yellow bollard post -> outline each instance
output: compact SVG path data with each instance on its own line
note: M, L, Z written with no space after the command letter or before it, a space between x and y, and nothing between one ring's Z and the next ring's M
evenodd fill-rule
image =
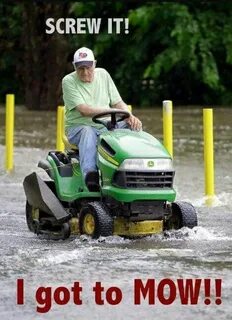
M214 154L213 133L213 111L214 110L206 108L208 109L203 109L203 120L204 142L204 156L205 178L205 196L208 198L212 198L215 196L214 183ZM206 204L210 204L208 200Z
M62 139L64 130L64 107L62 106L58 106L57 111L57 121L56 144L56 150L59 151L64 151L64 144Z
M65 135L65 122L64 118L65 108L66 107L62 106L61 119L61 135L62 147L62 151L66 150L65 149L65 146L63 138Z
M173 118L172 120L173 108L172 101L168 100L164 100L166 101L163 101L163 143L166 149L167 149L173 159Z
M6 97L6 133L5 138L6 146L5 163L5 167L7 171L12 171L14 167L13 155L14 153L14 107L15 99L14 94L7 94Z

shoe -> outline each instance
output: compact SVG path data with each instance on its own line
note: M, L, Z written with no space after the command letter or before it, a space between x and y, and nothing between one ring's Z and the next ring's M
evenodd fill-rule
M91 171L87 173L85 179L85 183L89 191L93 192L97 192L100 191L99 180L99 175L97 171Z

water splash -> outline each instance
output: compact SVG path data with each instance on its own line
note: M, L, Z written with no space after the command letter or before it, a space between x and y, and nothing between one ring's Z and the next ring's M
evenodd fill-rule
M232 193L224 192L223 192L219 194L218 195L211 198L203 197L195 199L184 199L184 201L190 202L196 207L205 207L209 206L214 208L215 207L222 207L231 205L231 201Z
M174 230L166 231L164 235L165 239L170 240L186 240L207 241L223 241L232 240L232 237L228 237L213 230L210 230L203 227L197 226L199 227L195 227L192 229L185 227L179 230Z
M84 258L94 249L90 247L88 248L83 249L85 250L81 250L81 248L76 249L69 251L64 251L59 253L55 252L52 250L47 254L41 258L38 259L37 262L38 265L45 266L55 265L65 263L72 261L78 260L79 261L84 259Z

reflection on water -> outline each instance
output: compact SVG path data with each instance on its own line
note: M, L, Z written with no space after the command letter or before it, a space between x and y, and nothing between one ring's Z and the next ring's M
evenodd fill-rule
M215 177L218 200L215 206L207 207L203 198L204 190L202 127L202 110L198 108L193 110L174 108L174 160L176 172L175 185L178 200L191 201L197 208L200 225L192 230L186 229L136 240L130 240L117 237L102 238L98 240L91 240L84 236L77 238L71 238L66 241L48 241L28 232L25 221L25 197L22 186L22 181L27 174L36 170L38 161L46 156L47 150L55 148L56 114L51 112L31 112L17 107L15 126L15 171L9 174L4 171L2 156L0 166L0 197L1 201L0 214L0 312L2 319L26 320L37 319L108 319L155 319L164 320L168 319L177 320L181 318L190 320L231 319L231 305L232 235L231 231L232 215L232 162L232 109L214 109L215 162ZM183 306L178 300L169 307L158 303L150 307L146 301L139 306L133 304L133 281L137 278L144 280L170 278L175 281L179 278L222 279L222 305L216 306L214 287L211 291L211 305L204 305L205 291L201 290L198 306ZM51 310L43 316L36 312L35 291L40 286L62 286L71 287L74 281L80 281L83 287L83 306L77 306L71 302L66 306L59 306L53 303ZM106 287L117 286L123 291L123 300L118 306L97 306L94 300L92 288L96 281L101 281ZM161 109L135 110L135 114L139 116L143 122L144 129L158 138L162 139L162 116ZM15 302L16 290L16 281L19 277L25 279L25 305L17 306ZM0 108L0 154L4 155L4 111Z
M54 149L56 144L56 113L43 111L29 111L22 107L17 107L15 117L15 146ZM202 154L203 143L202 112L201 108L176 108L174 110L173 120L174 134L174 151L176 155L183 155L187 152L194 153L193 156ZM232 121L232 108L214 108L214 131L215 149L216 155L219 153L224 153L231 157L232 153L232 135L231 131ZM143 121L143 129L162 140L162 108L155 108L144 110L134 110L134 113ZM4 108L0 108L0 144L4 144L5 121Z

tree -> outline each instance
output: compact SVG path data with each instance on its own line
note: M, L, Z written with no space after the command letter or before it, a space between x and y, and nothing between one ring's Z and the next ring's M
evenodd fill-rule
M2 1L0 4L0 53L1 51L0 60L0 74L1 84L0 88L1 98L2 102L5 98L5 94L10 93L15 93L20 91L20 80L19 73L20 65L22 62L22 52L20 42L20 37L22 29L21 17L21 11L20 6L14 6L11 4L4 4Z
M158 104L164 99L171 99L180 104L228 104L232 102L232 84L231 80L232 64L232 22L231 18L232 8L232 3L224 1L216 2L142 2L123 2L119 1L109 2L72 2L67 0L60 3L53 2L49 3L41 0L36 0L28 2L5 2L0 4L0 44L1 54L0 58L1 96L10 91L17 93L17 100L25 104L28 108L40 110L47 109L55 109L58 104L63 103L61 93L61 80L66 73L73 70L71 62L75 50L83 45L93 49L98 61L98 65L107 69L115 81L124 100L134 105L151 106ZM61 17L84 18L102 18L100 34L77 34L63 35L56 32L52 34L45 34L45 21L49 17L56 19ZM107 20L114 17L129 18L129 33L114 34L108 34Z
M25 95L25 104L30 109L45 109L55 109L60 100L61 90L61 81L66 67L65 63L69 52L69 46L65 36L55 33L51 35L45 33L45 22L48 17L66 17L68 10L68 6L65 4L49 3L41 1L36 2L30 2L22 4L23 10L23 29L21 38L24 50L24 65L21 71L24 75Z
M228 72L224 73L226 68L231 74L232 68L232 34L231 36L232 24L231 16L232 10L232 4L224 2L217 3L195 2L185 4L177 3L147 4L131 12L130 17L130 22L135 28L136 40L140 54L140 60L144 62L144 69L143 76L146 78L152 78L158 88L158 96L162 96L171 98L183 103L188 102L192 104L205 102L206 103L219 103L232 102L231 85L228 80ZM149 52L149 58L144 58L144 52ZM144 34L147 35L143 41ZM148 35L154 34L152 38ZM136 47L135 43L132 47Z

